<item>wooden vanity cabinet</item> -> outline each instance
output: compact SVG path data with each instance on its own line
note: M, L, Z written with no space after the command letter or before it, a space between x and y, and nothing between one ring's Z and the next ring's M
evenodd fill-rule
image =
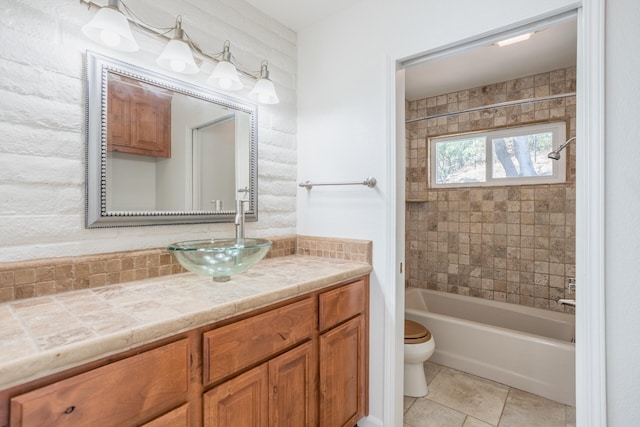
M156 157L171 158L171 105L172 95L170 91L148 85L146 88L140 86L139 82L119 75L118 79L109 79L108 86L107 117L108 124L107 143L108 151L112 151Z
M0 427L5 427L8 417L10 427L46 426L108 426L180 427L184 426L231 427L292 426L353 427L357 421L368 413L368 276L354 282L319 291L195 330L117 355L0 392Z
M204 394L204 427L311 426L316 425L315 418L314 385L315 367L312 342L307 342L249 371L223 383Z
M319 425L323 427L354 426L359 419L368 414L368 287L364 280L359 281L319 294L319 323L320 327L319 346Z
M312 338L316 329L316 299L310 296L304 299L204 333L204 385L211 385L257 363L262 364L245 373L224 382L204 394L204 425L223 427L250 426L315 426L315 401L314 396L316 365L313 348Z

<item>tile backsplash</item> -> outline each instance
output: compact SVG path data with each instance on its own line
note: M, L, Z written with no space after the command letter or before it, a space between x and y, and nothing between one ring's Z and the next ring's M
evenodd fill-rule
M185 272L165 248L117 252L73 257L53 258L0 263L0 302L4 302L54 294L66 291L90 288ZM360 240L292 235L268 238L274 243L266 257L271 258L298 254L350 260L357 262L371 263L371 242Z
M428 186L428 137L547 121L565 120L568 125L568 137L575 135L575 96L461 113L455 112L508 101L575 92L575 66L509 81L406 103L408 119L451 113L444 117L432 118L407 124L407 133L406 285L562 311L573 312L574 308L557 305L557 298L574 298L568 292L568 278L575 276L575 150L570 144L561 156L567 161L567 181L561 184L517 186L432 189Z

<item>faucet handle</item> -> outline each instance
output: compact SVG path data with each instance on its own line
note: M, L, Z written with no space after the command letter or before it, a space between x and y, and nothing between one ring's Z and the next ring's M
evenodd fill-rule
M567 281L568 293L570 294L574 294L576 289L576 278L574 277L569 277Z

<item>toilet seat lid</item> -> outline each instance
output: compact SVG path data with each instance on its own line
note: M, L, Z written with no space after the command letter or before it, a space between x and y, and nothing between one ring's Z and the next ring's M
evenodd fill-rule
M428 341L431 339L431 333L427 328L420 324L416 322L409 320L405 320L405 326L404 339L405 343L420 343Z

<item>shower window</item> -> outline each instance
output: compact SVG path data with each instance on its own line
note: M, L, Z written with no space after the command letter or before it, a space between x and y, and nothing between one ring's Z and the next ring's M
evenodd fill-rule
M430 155L430 179L431 187L456 187L479 186L514 185L564 182L566 178L566 155L559 160L552 160L546 155L565 141L566 129L566 122L555 122L525 126L515 127L430 138L428 142Z

